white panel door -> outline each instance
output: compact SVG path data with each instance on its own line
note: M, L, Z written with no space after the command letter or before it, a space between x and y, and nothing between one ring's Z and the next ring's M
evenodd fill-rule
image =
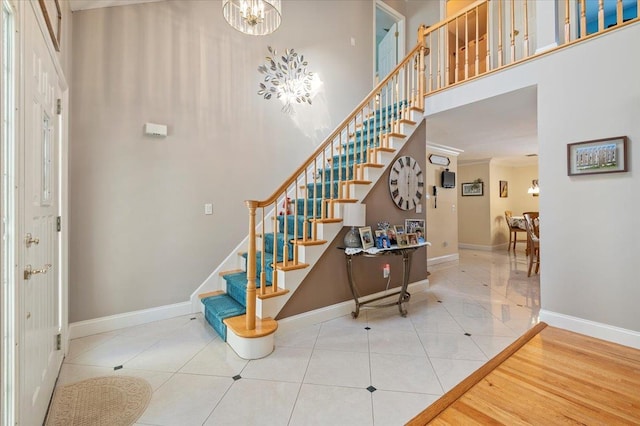
M34 15L35 11L27 6L24 10L25 20L24 43L24 127L23 180L24 184L23 205L23 223L24 239L22 268L26 271L19 276L18 297L21 306L18 312L20 327L18 362L20 394L19 423L26 425L42 424L63 357L63 352L57 349L56 336L60 332L59 249L59 235L57 231L59 172L58 162L59 130L59 117L56 110L57 101L60 97L59 79L44 38L50 35L41 31Z
M379 81L381 81L397 66L397 25L395 22L389 29L386 35L380 42L378 46L378 71Z
M381 81L397 66L397 25L395 22L381 41L378 46L378 55L377 59L378 63L378 71L379 81ZM392 91L397 91L397 85L388 84L381 94L381 107L385 107L392 103L397 101L397 93L392 93Z

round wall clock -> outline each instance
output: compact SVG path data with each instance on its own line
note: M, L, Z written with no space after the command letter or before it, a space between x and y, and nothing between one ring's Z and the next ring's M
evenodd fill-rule
M403 210L411 210L421 203L424 189L424 176L418 163L415 159L409 156L401 156L395 161L391 167L389 175L389 188L391 197L396 206Z

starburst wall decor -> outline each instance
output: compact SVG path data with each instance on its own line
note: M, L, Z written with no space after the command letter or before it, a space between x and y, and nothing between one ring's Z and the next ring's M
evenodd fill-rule
M259 83L259 89L257 94L264 97L264 99L271 99L274 95L284 103L282 112L293 114L294 112L293 108L294 102L301 104L307 103L312 105L312 93L314 77L314 73L307 70L308 62L304 60L303 55L299 55L294 49L285 49L285 55L278 58L277 51L268 45L268 49L270 56L265 57L265 64L259 66L258 71L265 75L264 82Z

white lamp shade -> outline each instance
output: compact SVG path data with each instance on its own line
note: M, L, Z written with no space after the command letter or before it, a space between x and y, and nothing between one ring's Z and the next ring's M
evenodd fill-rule
M358 203L348 203L343 206L343 226L354 226L358 227L365 226L366 222L366 205Z

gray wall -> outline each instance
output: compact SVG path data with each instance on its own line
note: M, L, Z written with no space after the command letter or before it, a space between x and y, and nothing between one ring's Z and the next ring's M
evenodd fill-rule
M220 1L170 1L73 12L73 59L71 89L70 188L70 322L78 321L187 301L192 293L247 233L247 211L243 200L265 198L313 151L321 136L329 133L372 89L372 3L364 1L316 1L284 1L282 26L274 34L263 37L246 36L233 29L223 20ZM282 113L279 100L264 100L256 94L261 75L256 70L266 57L268 44L280 51L292 47L307 57L310 70L318 73L324 83L324 92L316 104L292 117ZM163 139L143 135L144 122L168 124L169 136ZM214 215L204 216L204 203L213 203ZM302 131L293 121L305 123Z

